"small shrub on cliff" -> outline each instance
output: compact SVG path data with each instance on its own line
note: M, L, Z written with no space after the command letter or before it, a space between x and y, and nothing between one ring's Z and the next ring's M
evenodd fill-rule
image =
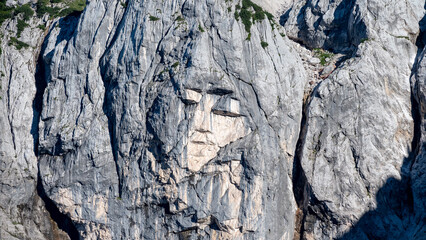
M160 20L160 18L150 15L149 18L150 21L156 21Z
M34 12L30 5L31 4L25 4L21 6L15 8L14 14L17 15L21 13L23 14L23 18L26 22L27 21L34 15Z
M273 24L273 16L271 13L264 11L261 7L254 3L250 0L243 0L242 3L242 7L238 5L236 7L237 10L241 9L239 12L237 11L234 13L236 21L238 21L240 17L245 27L245 30L249 33L250 33L250 29L252 24L256 21L261 21L265 19L265 15Z
M12 17L13 9L14 8L8 7L6 5L6 0L0 0L0 25L7 19Z
M326 50L321 49L319 48L315 48L314 51L315 56L319 58L320 60L321 65L323 65L323 66L327 63L327 59L331 59L334 55L334 54Z
M71 14L78 14L82 12L85 9L86 5L86 0L76 0L74 1L73 1L68 4L68 8L67 8L63 10L59 13L59 16L63 16L61 17L67 16Z
M63 1L61 0L39 0L36 5L37 9L37 13L38 17L42 17L44 14L48 14L52 17L63 17L74 14L78 14L80 13L85 9L86 5L86 0L82 0L66 1L67 6L66 8L62 10L58 7L52 6L52 3L58 3Z
M23 30L28 26L29 26L24 20L18 19L17 26L17 35L18 39L20 37Z
M12 45L16 47L16 49L20 50L20 49L29 47L29 45L23 42L18 40L17 38L13 37L11 37L8 45L10 46Z
M36 9L37 15L38 17L42 17L45 14L47 14L51 16L57 16L60 10L60 8L56 7L51 7L51 4L49 0L38 0L37 4L36 5L37 11Z

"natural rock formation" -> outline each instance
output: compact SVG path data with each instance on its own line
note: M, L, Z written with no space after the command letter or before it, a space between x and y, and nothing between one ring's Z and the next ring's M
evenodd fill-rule
M76 25L75 31L61 34L62 28L51 30L43 53L48 84L44 96L40 127L40 174L45 190L61 211L70 215L83 238L121 238L142 239L161 238L176 239L180 237L198 235L204 238L256 238L278 239L293 236L295 205L289 173L302 117L303 88L306 78L298 56L267 18L251 27L249 40L244 25L232 16L238 2L182 1L144 2L129 2L126 10L116 2L93 1L89 4ZM262 47L261 41L267 43L267 48Z
M0 142L0 239L423 239L425 228L425 154L426 78L424 1L342 0L265 1L253 0L184 0L142 1L90 0L82 13L77 11L67 15L55 8L66 6L59 1L30 3L3 22L1 39ZM0 2L15 9L27 2Z
M410 80L417 50L415 44L419 31L418 23L425 12L421 1L392 1L385 4L380 1L339 1L331 3L327 1L308 1L297 5L286 24L289 36L311 47L321 47L348 54L340 62L338 68L316 87L306 108L306 122L299 154L302 172L306 176L304 207L303 237L307 239L316 239L335 238L352 229L356 229L344 237L354 239L383 238L400 238L413 239L420 236L423 230L418 228L419 222L411 217L414 213L411 208L410 169L415 157L412 143L415 139ZM365 213L362 225L355 225Z
M37 139L37 124L34 117L38 115L38 108L33 101L36 94L36 63L44 36L44 31L34 26L49 22L42 19L32 18L28 23L28 27L23 30L19 39L15 38L17 31L18 18L6 20L1 27L0 64L0 157L0 239L43 239L56 237L66 239L67 235L62 232L51 219L37 189L38 170L35 146Z
M415 130L415 140L418 141L413 143L417 148L416 150L417 156L412 163L410 179L411 179L411 188L413 192L413 210L415 214L416 225L418 229L416 237L421 238L426 229L425 218L426 220L426 188L425 190L426 176L425 174L426 170L426 57L426 17L423 17L420 23L420 28L421 32L417 40L418 52L415 65L414 66L411 79L412 89L414 101L413 102L417 108L412 110L417 111L417 124Z

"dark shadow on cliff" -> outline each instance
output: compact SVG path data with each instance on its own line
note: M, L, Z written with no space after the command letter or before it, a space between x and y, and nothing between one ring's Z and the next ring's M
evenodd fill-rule
M363 39L367 39L367 32L366 27L360 15L356 15L356 0L343 0L335 9L333 15L333 19L331 23L327 23L323 20L324 10L314 1L308 0L305 5L301 8L297 14L297 25L300 30L297 37L294 41L299 42L311 49L316 48L322 48L335 53L341 53L349 55L355 51ZM309 24L306 20L307 10L311 14L318 18L313 24L313 31L309 30ZM280 24L284 25L287 21L289 17L291 9L290 9L280 17Z
M42 50L41 50L37 60L35 77L36 93L35 97L33 101L33 116L31 130L31 134L33 137L34 148L33 150L36 156L39 156L38 150L39 128L39 124L43 101L43 96L45 89L47 85L45 78L46 75L44 63L42 57ZM44 47L44 43L42 47L43 50Z
M34 144L34 151L36 156L40 155L39 154L38 144L39 134L39 125L43 102L43 95L49 81L50 73L49 65L52 58L54 54L54 50L53 50L46 54L44 58L43 57L47 43L44 41L40 47L36 64L35 80L36 90L36 94L32 104L33 110L33 115L31 131L31 135L33 136ZM73 13L61 19L50 27L49 33L45 36L44 40L47 39L51 36L53 28L54 30L59 24L60 30L56 40L56 45L63 41L69 41L74 33L76 29L78 23L79 17L81 13ZM63 50L66 52L66 49Z
M414 122L414 134L411 145L411 151L408 157L403 159L403 164L401 168L401 180L393 178L389 178L381 189L378 191L376 196L377 208L364 214L354 226L344 235L340 239L344 240L361 239L426 239L426 218L420 214L414 211L413 196L411 185L411 168L418 153L419 147L422 143L420 142L421 126L421 117L418 103L415 99L412 92L411 97L412 108L411 112ZM426 39L425 29L426 23L426 16L420 21L421 31L416 43L418 50L416 60L412 70L412 77L417 67L418 60L421 56L421 53L425 45Z
M377 208L364 214L354 226L346 234L339 238L343 240L356 239L414 239L416 232L419 233L417 227L421 225L413 210L413 197L410 184L410 176L409 167L413 159L412 157L404 159L404 164L401 171L401 181L392 177L388 179L381 189L377 192L376 196Z
M56 24L59 26L60 30L55 43L57 45L61 42L65 40L65 41L69 41L76 33L76 31L81 13L77 12L60 19ZM57 25L53 26L56 27L56 26Z
M33 116L31 128L31 134L33 138L34 148L33 150L37 158L44 153L39 153L39 126L43 105L43 96L50 76L49 61L52 59L54 52L53 50L45 55L45 59L43 58L47 42L44 40L49 38L52 32L52 30L56 25L50 27L50 31L44 39L39 51L36 66L35 79L36 93L32 103L33 112ZM60 212L58 208L52 200L46 194L41 181L40 171L38 170L36 187L38 196L42 199L51 219L57 224L58 228L65 232L72 240L76 239L80 239L80 236L70 217ZM63 32L64 31L74 31L79 17L71 14L70 16L60 19L59 24L66 22L71 22L73 26L73 30L68 28L72 27L69 24L64 27L68 29L61 28L57 41L69 40L72 36Z
M45 192L41 182L40 172L38 172L37 185L37 192L41 199L44 201L46 209L49 213L52 220L57 223L59 229L60 229L66 233L67 233L71 240L76 240L80 239L80 236L70 217L60 212L56 205L55 204L51 199L49 199Z

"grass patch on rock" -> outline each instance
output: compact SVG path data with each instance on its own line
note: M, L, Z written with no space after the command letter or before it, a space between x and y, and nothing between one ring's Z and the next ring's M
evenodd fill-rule
M329 60L326 59L331 59L334 55L334 54L326 50L318 48L315 48L314 51L315 56L319 58L320 60L321 65L326 65L326 64Z
M11 46L15 46L17 50L19 50L23 48L28 48L29 46L28 44L21 41L14 37L11 37L9 42L8 45Z
M263 10L260 6L254 3L250 0L242 0L242 5L236 5L236 10L234 14L234 16L237 21L240 19L244 25L247 32L250 33L251 26L257 21L262 21L266 18L268 18L273 26L274 24L273 16L272 14L268 12Z

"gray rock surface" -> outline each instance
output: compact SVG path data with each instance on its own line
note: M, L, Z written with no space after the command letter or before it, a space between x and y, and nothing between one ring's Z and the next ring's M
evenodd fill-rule
M295 208L290 173L302 115L303 89L306 79L299 57L289 46L291 41L283 38L267 18L252 27L250 41L243 24L233 18L236 2L192 1L169 1L158 2L129 2L126 9L115 1L91 1L78 21L74 32L67 32L66 28L52 29L43 56L45 62L47 86L44 95L40 126L40 173L45 191L62 212L70 216L83 238L144 239L212 238L279 239L293 237ZM269 44L264 50L261 41Z
M416 150L412 148L415 134L412 113L410 78L417 51L415 44L419 29L419 22L425 12L422 1L393 1L386 3L379 1L307 1L296 4L285 26L288 35L312 48L323 48L347 54L347 59L340 62L338 68L316 87L312 94L306 109L306 122L299 154L302 171L306 181L302 187L305 195L300 201L304 203L303 239L324 239L341 237L351 239L367 239L372 238L385 239L420 239L425 230L421 218L415 218L410 201L410 173ZM424 188L425 182L418 175L413 186L414 192ZM424 196L415 196L413 201L424 202ZM419 155L417 162L422 161L424 156Z
M17 35L17 16L5 21L1 27L0 80L0 239L423 239L425 230L426 111L425 4L420 0L356 0L252 1L277 17L273 19L258 17L247 32L243 16L236 16L244 5L241 1L185 0L141 1L91 0L83 13L60 18L31 17L19 40L30 45L19 50L12 37ZM8 1L9 5L24 4L20 1ZM46 32L36 27L46 23ZM246 9L254 14L256 6Z
M416 214L416 221L418 221L420 226L419 233L426 232L426 190L425 186L426 182L426 174L425 176L426 168L426 56L426 50L425 46L426 42L426 19L424 16L420 23L421 35L419 35L417 44L419 45L418 53L411 80L412 86L412 90L415 100L415 104L417 104L418 116L418 120L419 122L416 129L418 141L417 150L417 156L411 168L411 186L413 193L413 209ZM418 235L418 239L423 236Z
M36 82L35 78L37 57L44 37L44 32L35 26L45 23L40 19L32 17L18 40L28 44L27 48L18 49L12 42L11 38L16 36L17 24L17 19L7 19L1 27L0 80L0 127L1 131L0 138L0 239L50 239L54 237L67 238L51 219L36 189L38 173L37 158L35 154L35 146L37 131L37 124L33 119L37 113L33 105L33 100L36 94Z

